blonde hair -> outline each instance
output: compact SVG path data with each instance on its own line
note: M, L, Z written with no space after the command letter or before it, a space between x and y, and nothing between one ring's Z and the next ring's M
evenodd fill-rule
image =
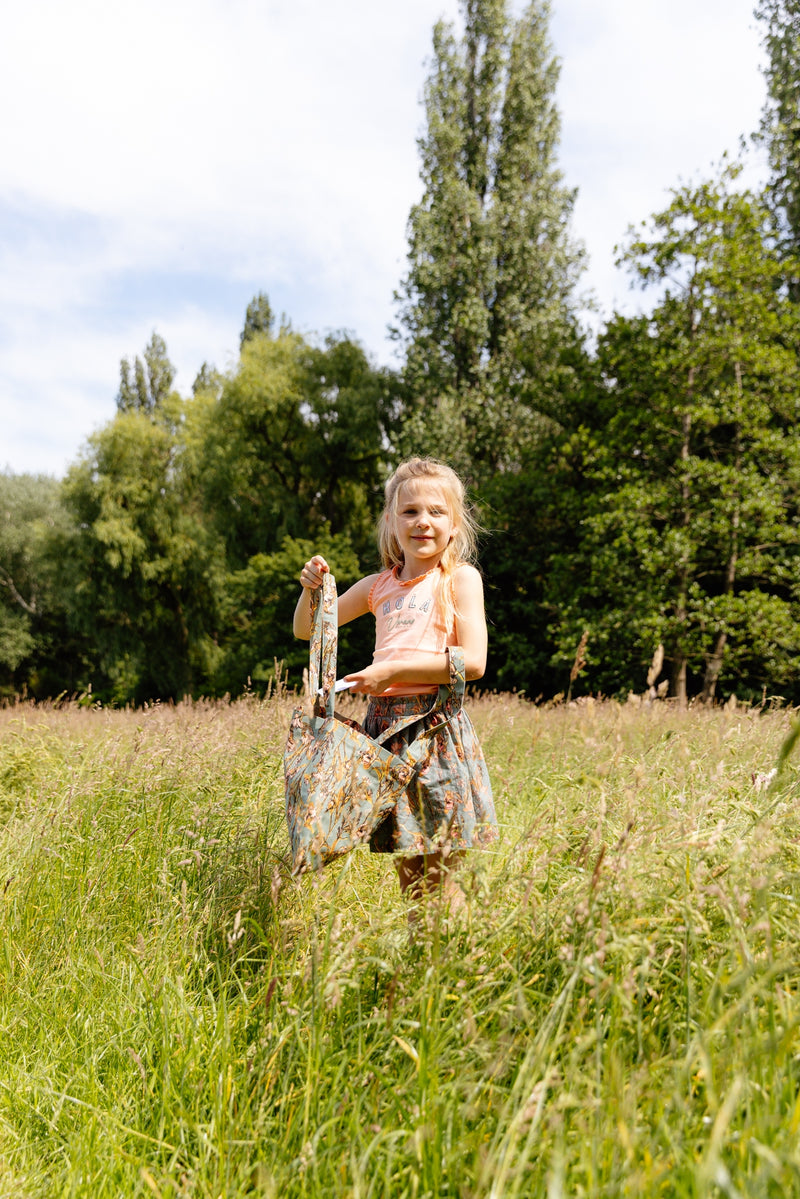
M444 576L442 593L446 622L448 626L456 612L452 596L452 578L459 564L475 562L479 527L468 506L463 482L452 468L435 459L414 457L401 463L385 484L385 506L377 529L378 543L384 568L404 565L404 555L397 538L395 530L399 490L404 483L425 482L436 485L443 493L455 531L440 561Z

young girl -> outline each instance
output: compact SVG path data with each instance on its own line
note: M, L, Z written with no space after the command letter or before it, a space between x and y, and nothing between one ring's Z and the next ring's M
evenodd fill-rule
M466 509L463 484L453 470L436 460L413 458L400 465L385 486L386 503L377 534L384 570L361 579L338 599L338 618L340 626L370 611L376 617L376 646L372 664L344 676L354 690L371 696L363 727L375 739L403 717L419 714L420 720L398 734L387 747L399 756L420 731L443 717L425 720L441 685L450 682L449 646L460 646L464 653L467 680L479 679L485 673L487 636L481 576L468 560L475 553L475 527ZM432 748L418 775L371 838L372 851L395 853L401 889L414 895L441 886L454 907L464 900L451 874L463 849L491 842L496 835L496 817L486 763L469 717L461 708L432 740ZM299 578L303 589L294 616L294 634L304 640L310 638L310 592L319 586L329 564L317 554L305 564Z

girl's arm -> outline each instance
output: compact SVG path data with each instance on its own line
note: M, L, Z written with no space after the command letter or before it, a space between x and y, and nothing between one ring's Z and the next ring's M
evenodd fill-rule
M474 567L464 564L457 569L454 578L454 594L456 609L456 642L464 650L467 681L480 679L485 672L487 652L487 635L481 575ZM363 670L345 675L346 680L354 682L353 691L380 694L394 683L444 684L450 681L449 655L445 652L440 654L427 653L395 660L391 659L371 664Z
M294 613L293 630L296 637L303 640L309 640L311 631L310 624L310 593L322 584L323 575L330 569L323 556L316 555L304 565L300 578L302 590ZM370 590L376 576L373 574L360 580L338 598L338 625L343 625L368 612L368 599Z
M480 573L475 567L465 564L457 569L454 578L454 595L456 611L456 625L457 643L464 649L467 681L482 678L486 669L488 638L485 614L483 583Z

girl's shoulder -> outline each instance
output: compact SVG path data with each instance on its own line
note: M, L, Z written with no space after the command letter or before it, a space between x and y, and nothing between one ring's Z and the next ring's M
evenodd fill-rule
M453 577L465 579L481 580L482 576L477 567L466 561L461 561L455 567L453 571Z
M467 562L460 562L454 569L452 573L453 585L456 590L479 590L482 594L483 588L483 582L481 573L475 566Z
M463 613L483 611L484 593L482 575L476 567L463 561L454 570L451 576L451 594L453 603L457 612Z

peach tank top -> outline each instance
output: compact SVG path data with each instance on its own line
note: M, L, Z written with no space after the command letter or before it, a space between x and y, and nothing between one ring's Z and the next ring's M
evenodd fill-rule
M455 644L455 622L451 619L450 626L446 626L439 599L444 577L441 567L437 566L413 580L403 581L398 578L399 566L378 575L373 584L368 599L369 609L376 618L376 644L374 660L379 661L424 653L441 654L450 645ZM438 685L416 683L412 679L393 684L384 694L399 696L438 693Z

